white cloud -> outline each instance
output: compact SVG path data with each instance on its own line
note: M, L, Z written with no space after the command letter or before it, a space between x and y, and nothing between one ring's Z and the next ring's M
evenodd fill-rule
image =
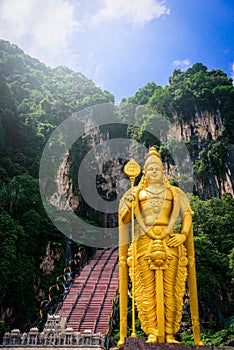
M182 70L186 70L187 68L191 66L191 61L189 59L186 59L182 60L174 60L172 64L173 66L173 68L178 68Z
M101 0L102 5L100 9L93 18L93 23L99 23L105 21L110 21L119 19L123 19L122 18L135 25L142 25L155 19L165 14L169 14L170 10L165 6L165 1L161 0L139 0L135 1L117 0Z
M41 51L49 55L57 54L66 48L71 34L78 30L78 24L75 19L75 10L72 4L65 0L40 0L2 0L0 10L1 23L0 26L0 37L13 43L18 45L32 55L37 55L37 57L41 57L40 53Z
M100 88L104 89L105 86L107 82L107 78L105 78L105 73L104 75L105 69L105 65L101 63L95 66L94 74L94 78L93 78L95 82Z

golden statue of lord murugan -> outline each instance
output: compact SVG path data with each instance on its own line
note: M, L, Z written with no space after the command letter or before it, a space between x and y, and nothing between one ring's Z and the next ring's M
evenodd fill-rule
M200 329L198 309L196 278L192 224L192 211L187 198L183 191L177 187L170 185L166 177L159 154L154 147L151 147L144 165L143 175L138 185L133 185L135 178L141 171L139 166L134 160L130 161L125 172L130 178L133 187L125 193L120 202L119 211L119 272L120 316L120 339L117 345L122 348L127 332L128 282L128 272L132 281L132 287L133 309L137 308L142 330L147 334L147 343L177 343L175 336L179 329L182 316L183 300L185 293L187 276L188 280L191 313L195 345L204 345L200 338ZM135 310L133 316L133 330L132 337L135 337ZM132 239L129 238L129 227L132 227Z

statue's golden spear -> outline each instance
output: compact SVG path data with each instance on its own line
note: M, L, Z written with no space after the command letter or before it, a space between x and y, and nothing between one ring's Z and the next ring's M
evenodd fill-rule
M132 200L131 213L131 230L132 250L132 330L131 337L136 337L135 324L135 285L134 268L136 252L135 251L135 241L134 220L134 200ZM134 197L134 191L133 189L136 177L140 174L141 170L140 166L139 165L134 159L130 159L130 161L125 165L124 170L125 174L129 177L131 185L132 190L132 194Z
M205 344L201 339L200 331L199 312L198 301L197 288L196 273L195 258L194 243L193 230L191 227L191 231L190 234L186 240L185 245L187 249L188 259L188 285L189 289L190 309L191 313L192 325L194 337L194 344L197 346L204 346Z

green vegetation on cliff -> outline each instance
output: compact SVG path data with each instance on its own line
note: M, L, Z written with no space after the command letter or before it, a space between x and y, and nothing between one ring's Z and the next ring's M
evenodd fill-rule
M144 87L140 88L135 95L127 99L128 102L147 105L173 122L175 114L181 123L188 123L194 118L196 113L200 114L205 111L213 113L219 111L222 117L225 128L224 137L230 142L234 143L234 89L231 78L230 80L225 73L220 70L214 70L208 71L206 66L200 63L196 63L184 72L179 69L175 69L172 75L169 79L169 85L164 87L158 86L153 82L149 83Z

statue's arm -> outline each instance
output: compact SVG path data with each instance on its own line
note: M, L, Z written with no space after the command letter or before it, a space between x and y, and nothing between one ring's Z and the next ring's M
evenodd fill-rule
M129 189L123 196L120 201L119 208L119 217L121 222L126 225L127 224L131 221L131 215L132 205L132 201L134 201L136 193L136 190Z
M192 218L193 212L190 206L189 200L188 199L184 192L180 191L180 204L181 228L181 234L183 234L187 237L190 235L192 227Z
M184 234L187 238L189 234L190 234L192 226L192 214L188 211L187 211L182 218L181 227L181 234Z
M169 239L168 244L169 247L176 247L184 243L189 235L190 235L192 226L192 213L193 213L190 207L189 201L184 192L177 188L173 190L176 192L176 205L175 203L173 204L177 206L178 210L177 214L181 217L181 232L178 234L173 234L171 238Z

